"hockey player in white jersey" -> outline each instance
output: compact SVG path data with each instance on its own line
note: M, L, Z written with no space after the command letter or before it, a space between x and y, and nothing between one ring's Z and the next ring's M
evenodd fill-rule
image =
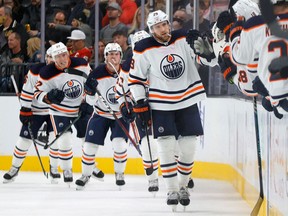
M137 43L134 48L128 82L132 95L136 102L133 108L134 112L139 116L142 121L142 126L144 130L153 125L153 134L157 142L158 155L160 159L160 165L165 184L168 191L167 200L168 205L177 205L179 201L181 205L186 206L190 203L189 193L186 187L192 170L196 145L197 136L203 134L203 129L201 123L197 102L205 98L205 91L195 65L196 61L202 63L209 64L213 66L217 65L217 60L213 52L208 49L202 49L199 54L202 56L196 55L186 42L186 33L181 30L171 31L171 26L167 14L159 10L150 13L147 20L147 24L153 37L146 38ZM178 163L174 156L175 152L176 139L178 139L179 151ZM148 98L146 95L146 88L147 84L149 87Z
M100 65L90 73L85 83L85 93L87 94L86 99L89 104L94 106L94 112L88 124L85 139L82 156L82 176L75 182L77 186L77 190L82 190L88 182L92 173L95 158L99 147L104 145L104 141L109 129L111 130L111 134L110 139L112 143L115 175L116 181L116 185L121 186L125 185L124 175L127 159L127 136L119 124L112 115L115 114L120 123L128 133L129 128L129 124L125 122L121 116L121 113L119 109L119 105L116 100L114 90L118 75L121 66L120 64L122 56L122 50L118 43L108 43L104 49L105 63ZM114 113L112 114L109 110L108 105ZM113 67L107 63L109 62L113 63ZM96 92L97 88L101 96Z
M265 70L263 66L268 59L261 58L261 64L260 61L259 56L265 53L262 52L276 52L280 50L275 47L270 47L271 50L263 50L265 42L271 35L271 33L262 16L255 16L244 22L239 20L233 24L230 30L229 37L231 44L230 51L231 49L231 59L235 65L246 65L251 63L254 59L259 59L258 68L258 74L265 87L268 88L269 84L273 83L273 84L277 85L278 83L266 78L271 76L267 74L267 69ZM287 13L288 9L287 7L288 3L283 0L272 0L274 7L274 11L277 16L277 20L280 24L285 29L287 25ZM280 104L276 103L269 106L273 110L277 118L279 118L277 105L282 105ZM275 45L278 43L272 43ZM270 90L268 92L270 95ZM264 97L264 99L268 97Z
M87 61L81 58L74 58L70 57L66 47L62 42L52 45L52 57L55 63L44 67L40 72L38 81L36 85L35 98L41 103L43 103L49 106L49 111L53 127L55 135L61 133L78 115L80 106L84 98L84 86L85 76L87 77L91 70L91 69ZM72 137L71 130L67 130L55 143L59 146L59 164L63 172L64 182L69 183L73 182L72 167L72 159L73 155L72 148ZM85 128L75 124L78 133L85 133ZM71 73L76 71L79 73Z
M20 102L21 106L20 115L20 120L22 123L22 127L20 132L20 136L15 146L12 161L12 166L8 172L3 175L4 183L8 183L14 181L16 177L30 147L32 143L30 134L28 128L28 123L32 124L31 125L31 130L33 133L34 137L36 137L38 131L42 124L46 122L47 126L47 132L50 132L48 136L51 140L53 128L52 127L49 114L48 106L40 103L33 98L34 92L34 87L37 81L39 72L41 68L52 63L53 62L51 54L52 49L51 47L47 50L45 58L46 63L41 63L31 66L26 76L22 89L20 96ZM57 183L57 179L61 177L57 170L58 166L58 148L56 144L49 149L50 172L51 182L53 183Z
M132 102L130 98L131 94L128 85L128 77L131 63L132 59L132 55L130 58L126 59L121 68L118 81L116 85L116 96L119 106L120 104L120 109L123 119L130 124L131 129L133 133L137 140L140 144L141 149L144 168L146 171L145 173L147 177L148 181L148 191L153 193L159 190L158 177L158 162L157 147L154 139L151 134L151 130L149 130L149 146L148 145L148 140L146 136L146 132L141 129L140 125L141 121L140 119L136 119L136 123L138 123L138 127L135 126L135 118L136 116L132 108ZM136 43L143 39L151 36L145 31L141 30L132 35L131 39L132 51L134 48ZM148 173L147 169L153 169L152 174ZM150 153L151 151L151 159L150 157ZM149 149L150 145L150 150Z

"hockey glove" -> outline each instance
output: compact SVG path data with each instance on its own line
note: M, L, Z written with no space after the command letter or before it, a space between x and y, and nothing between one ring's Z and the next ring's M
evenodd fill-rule
M189 29L191 30L188 30L186 38L186 41L194 51L196 53L195 49L194 48L194 41L198 39L198 37L201 37L201 35L199 31L194 29Z
M268 90L266 88L263 84L261 80L260 80L258 76L251 82L253 83L252 86L253 90L264 97L269 96Z
M23 125L27 125L30 121L31 122L33 114L31 110L31 108L27 108L22 106L20 110L20 114L19 116L20 120Z
M63 100L65 97L65 93L61 90L57 89L53 89L49 91L44 98L44 102L48 104L60 104Z
M270 100L269 100L265 97L263 97L262 100L262 105L266 111L271 112L273 111L273 107L272 106Z
M128 109L125 102L120 105L120 110L123 118L125 122L130 123L134 121L136 116L135 112L133 111L133 107L131 103L128 102L127 105L128 105Z
M233 39L239 36L240 36L241 33L245 22L244 19L244 17L238 17L238 18L237 22L234 23L230 30L229 38L231 42L232 40L233 42Z
M226 80L231 84L233 84L233 78L237 73L237 68L231 61L228 53L224 53L221 58L219 56L218 63L221 69L221 71L223 75L225 80Z
M236 21L235 16L230 13L228 12L230 11L224 11L219 14L216 25L226 36L226 41L228 41L228 37L229 37L230 30L235 21Z
M283 114L280 114L276 106L275 108L273 105L273 110L275 117L279 118L277 119L282 119L283 118Z
M273 59L268 67L268 70L273 74L280 72L280 76L283 78L288 78L288 57L286 56L280 56L279 58Z
M151 121L150 106L148 100L145 100L144 99L137 101L137 103L138 104L134 105L133 110L138 118L141 120L141 126L143 131L145 131L147 126L148 128L150 127L152 123Z
M84 91L87 95L94 96L96 93L96 89L98 84L98 80L97 82L96 78L90 77L89 76L84 85Z
M81 112L81 118L85 118L87 116L91 116L93 112L93 107L87 103L86 102L82 102L79 108L79 115Z

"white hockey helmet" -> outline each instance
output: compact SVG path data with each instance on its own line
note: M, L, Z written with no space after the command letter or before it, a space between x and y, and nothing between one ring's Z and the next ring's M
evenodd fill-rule
M67 52L68 53L67 47L61 42L60 42L58 43L57 43L53 45L52 46L52 50L51 54L54 61L55 61L55 56L56 56L63 53Z
M145 38L147 38L151 36L144 30L140 30L142 31L137 31L133 36L132 34L131 40L131 44L133 50L134 48L136 43Z
M159 10L149 13L147 20L147 25L149 29L150 32L153 33L152 27L157 24L162 22L166 21L170 24L168 15L162 11L160 10Z
M288 2L287 0L269 0L273 3L271 4L275 4L283 2Z
M53 47L51 46L47 49L46 54L47 56L51 56L52 58L52 53Z
M256 3L252 0L238 0L232 7L237 17L238 16L242 16L247 20L252 17L255 16L260 15L260 10L258 4Z
M117 51L120 52L121 59L119 60L122 60L123 55L121 46L117 43L108 43L105 47L104 52L105 62L107 57L107 56L109 52L113 52Z
M229 51L229 43L225 41L225 34L215 25L218 23L215 23L212 28L213 42L212 46L213 46L214 53L217 58L225 53Z

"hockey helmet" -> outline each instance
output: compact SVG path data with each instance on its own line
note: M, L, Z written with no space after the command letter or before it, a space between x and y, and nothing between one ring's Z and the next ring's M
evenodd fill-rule
M238 0L232 7L236 15L237 16L241 16L245 17L245 20L247 20L253 16L256 16L260 14L260 10L258 4L256 3L252 0Z
M224 33L216 26L218 24L216 23L215 23L212 28L213 42L213 47L214 53L217 58L225 53L229 51L229 44L230 43L226 42Z
M275 4L283 2L288 2L287 0L271 0L272 4Z
M52 53L53 47L51 46L47 49L46 54L48 56L52 56Z
M133 50L134 48L136 43L145 38L151 37L150 36L146 31L142 30L137 32L133 35L132 34L131 40L131 44Z
M61 42L60 42L58 43L57 43L53 45L52 46L52 50L51 54L54 61L55 60L55 56L56 56L63 53L67 52L68 53L67 47Z
M105 47L104 52L105 62L107 57L107 56L109 52L113 52L117 51L121 53L120 54L121 59L119 60L122 60L123 55L121 46L117 43L108 43Z
M162 22L167 21L170 25L169 19L167 14L160 10L159 10L149 13L147 20L147 24L150 32L153 33L152 27L157 24Z

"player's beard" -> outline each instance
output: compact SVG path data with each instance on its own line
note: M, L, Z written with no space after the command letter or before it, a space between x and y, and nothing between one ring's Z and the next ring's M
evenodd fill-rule
M161 43L166 43L170 41L171 36L170 32L166 32L161 34L155 34L154 32L154 36L157 41Z

